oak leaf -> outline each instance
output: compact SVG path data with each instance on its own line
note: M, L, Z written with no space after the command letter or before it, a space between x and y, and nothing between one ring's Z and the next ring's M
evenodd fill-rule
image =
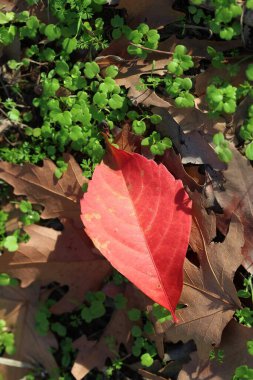
M173 2L172 0L158 0L154 2L153 0L140 0L137 2L130 0L120 0L118 8L122 9L123 8L127 10L128 20L128 25L135 26L142 22L146 22L151 28L158 28L166 25L175 21L180 17L184 16L184 13L177 11L172 8Z
M218 348L224 352L224 360L220 363L217 359L210 361L210 360L203 362L200 361L196 353L192 354L192 360L188 364L184 366L178 377L178 380L230 380L232 379L236 368L243 365L247 365L251 368L253 363L252 356L247 351L247 341L252 339L252 329L239 324L233 319L226 327L222 335L221 345Z
M153 73L159 75L164 75L167 71L166 66L169 60L169 57L157 60L155 63L149 62L149 63L143 60L133 61L126 62L126 63L121 69L115 81L120 85L124 85L127 89L135 85L139 84L141 76Z
M149 297L171 311L173 315L181 293L183 276L183 264L188 244L191 222L191 203L184 189L181 181L175 179L162 164L158 165L153 161L135 153L128 153L111 146L111 152L108 157L107 165L105 161L97 167L89 184L88 191L81 202L82 218L87 233L95 245L113 266Z
M173 148L169 149L167 149L163 157L162 158L162 162L166 167L173 175L176 179L181 179L184 185L189 187L191 191L197 190L201 191L201 185L193 178L187 173L182 163L180 155L176 154Z
M47 285L52 282L57 282L61 285L68 285L69 290L57 304L53 306L52 311L56 313L68 312L83 301L85 294L88 290L98 290L105 276L111 271L109 263L101 256L97 254L95 249L92 244L82 230L75 228L66 222L63 233L44 227L36 225L27 226L26 231L31 237L27 243L20 244L18 250L13 253L4 254L0 259L1 271L21 280L22 287L27 287L34 281L38 280L43 285Z
M224 64L224 68L216 68L212 66L210 66L203 72L202 72L196 76L195 87L195 92L197 96L200 96L205 94L207 86L211 83L213 77L220 76L224 79L224 82L228 82L232 85L237 87L241 84L246 80L246 74L245 74L248 64L246 63L240 63L239 65L239 69L236 75L233 75L232 79L231 75L227 67ZM236 60L232 60L234 61L231 61L231 65L233 64L237 65Z
M168 38L169 39L164 40L159 43L159 49L166 52L173 51L174 47L182 44L186 47L190 54L198 59L210 59L210 55L208 54L207 47L209 46L215 49L220 52L224 52L224 56L226 56L225 52L230 50L235 49L241 46L241 42L240 39L236 39L229 41L219 41L207 39L192 38L186 37L182 39L177 38L175 34Z
M198 355L203 359L208 358L212 345L218 346L220 343L222 331L231 319L236 309L240 308L240 301L237 295L236 289L233 283L233 279L235 272L240 265L243 259L241 251L244 242L243 237L243 230L241 224L234 215L230 224L229 231L223 243L212 243L205 248L206 254L199 255L200 264L200 268L194 265L186 258L184 268L184 285L180 303L188 307L177 311L177 316L180 321L178 325L172 325L170 321L162 324L157 324L157 332L164 332L166 341L177 341L181 340L185 342L193 338L198 348Z
M186 133L184 129L184 124L183 120L176 120L175 116L173 113L172 109L163 109L159 107L153 107L152 112L161 116L162 120L157 126L157 131L163 136L170 137L174 145L181 156L183 165L188 163L201 165L202 164L210 165L214 170L222 170L226 168L226 164L220 161L214 150L206 140L204 135L196 129ZM185 117L188 124L190 116L193 112L188 110L188 116L183 116L184 112L180 109L177 114L182 113L183 118ZM192 123L196 125L197 119L190 119Z
M163 76L167 72L166 65L168 64L169 58L164 59L160 59L156 59L155 66L151 60L151 63L146 63L148 62L142 60L134 61L131 60L122 67L115 81L121 86L123 86L129 89L128 96L134 105L141 104L147 107L154 106L163 108L167 108L171 106L169 102L158 95L156 93L154 90L148 88L146 89L138 88L143 86L141 80L141 76L153 74Z
M135 134L130 131L130 125L127 123L123 125L123 127L118 129L119 132L118 132L114 138L114 143L115 145L116 143L119 148L120 149L130 153L137 152L139 153L141 150L141 137Z
M192 212L193 217L192 220L192 225L190 239L189 243L193 251L199 255L199 256L205 254L206 245L208 245L213 241L216 236L216 216L211 210L208 214L204 206L204 196L196 191L190 194L193 203Z
M83 175L81 169L72 156L66 154L65 159L68 164L68 169L58 181L54 174L56 168L55 164L50 160L44 160L44 165L41 167L30 164L18 165L5 162L0 162L0 178L4 180L14 187L14 193L17 195L26 195L31 203L35 203L43 205L44 209L41 215L42 218L69 218L79 223L79 200L83 194L82 185L87 181Z
M152 301L148 298L134 286L129 283L120 287L108 282L103 288L103 290L109 297L114 298L116 294L123 293L127 301L126 309L120 310L115 310L112 314L111 318L98 341L89 340L85 334L79 338L73 343L73 347L79 351L71 372L76 380L82 379L86 374L95 367L102 370L105 364L106 358L114 359L117 357L117 353L121 344L123 344L127 352L130 353L132 348L132 337L130 333L132 325L139 323L130 321L126 311L137 307L139 310L146 311L147 307ZM116 289L112 292L115 293L110 295L111 291L107 288L114 285Z
M6 380L14 380L21 379L26 373L31 371L31 368L41 365L49 372L57 369L57 365L50 351L50 347L57 347L57 343L56 340L50 332L47 336L40 336L35 329L35 317L39 301L40 288L38 283L34 282L33 284L25 289L23 289L18 286L0 286L0 317L6 321L8 327L14 332L15 340L16 354L11 356L5 355L5 357L22 362L25 368L20 368L13 366L8 366L0 365L0 374L2 374Z
M246 269L253 274L253 236L252 232L253 218L253 170L249 160L242 156L235 147L231 144L229 146L233 153L233 160L228 164L228 168L223 173L224 179L223 183L213 183L215 196L219 204L223 208L227 218L229 219L234 212L240 219L244 228L244 234L245 244L243 248L243 254L245 258L243 264Z
M94 368L102 369L107 358L114 358L118 350L121 343L127 346L131 337L130 332L132 324L127 315L126 311L122 310L115 310L101 337L97 342L88 340L86 336L82 336L73 343L73 347L79 350L77 357L71 371L76 380L80 380ZM108 338L113 340L113 349L110 350L110 346L108 343Z

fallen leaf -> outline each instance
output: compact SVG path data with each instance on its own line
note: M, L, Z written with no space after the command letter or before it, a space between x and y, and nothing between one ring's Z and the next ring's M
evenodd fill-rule
M169 110L170 114L173 118L180 126L185 133L189 132L194 133L198 131L202 132L210 141L212 141L212 137L214 133L221 132L225 132L226 123L224 118L220 117L211 119L207 112L203 112L199 109L195 107L196 108L186 108L184 109L176 107L172 104L171 104L168 110Z
M185 366L178 376L178 380L230 380L232 379L236 368L242 365L247 365L251 368L253 363L252 356L247 351L247 341L252 339L252 328L245 327L234 320L232 320L224 330L219 348L224 351L224 361L221 363L216 359L212 361L209 360L203 363L199 359L196 353L192 354L192 360Z
M41 365L50 373L58 367L50 351L51 347L57 348L57 344L56 340L50 332L47 336L40 336L35 329L35 313L36 315L39 299L39 293L40 287L35 281L33 284L25 289L23 289L18 286L0 286L0 318L3 318L6 322L8 327L14 332L15 339L16 354L11 356L5 355L5 357L23 362L24 368L0 365L0 372L6 380L15 380L23 378L24 375L31 371L31 367L35 368L36 366Z
M97 167L89 184L88 191L81 202L82 218L87 233L95 245L113 266L149 297L170 310L173 315L182 289L182 268L188 243L191 221L191 203L183 187L182 182L175 179L162 164L158 165L153 161L134 153L132 154L117 149L111 146L111 153L108 158L110 166L103 163Z
M190 165L185 166L185 170L188 175L193 179L195 183L199 185L200 188L204 186L206 182L206 175L201 172L201 168L203 168L203 165L202 167L199 165L194 165L188 164Z
M104 277L110 273L110 265L103 257L97 254L92 244L82 230L73 227L69 224L65 224L65 230L61 233L49 228L33 225L26 227L26 231L31 237L27 243L21 243L17 251L13 253L4 254L0 259L1 271L21 280L22 287L27 287L34 281L38 281L43 285L47 285L52 282L57 282L61 285L68 285L69 290L57 304L52 307L53 313L61 313L70 311L84 300L85 293L89 290L97 290L103 281Z
M115 358L121 343L127 345L131 337L130 332L132 324L128 317L126 312L122 310L116 310L112 315L111 319L98 342L94 341L90 341L84 336L81 337L73 343L73 347L79 350L77 357L71 371L72 374L76 380L80 380L90 372L94 368L102 369L107 358ZM113 350L110 350L107 341L108 337L114 339L115 345Z
M120 0L118 8L122 9L122 8L126 9L128 18L128 25L133 27L137 25L142 22L146 22L151 28L158 28L164 26L177 20L186 14L185 13L177 11L172 8L173 2L172 0L156 0L156 2L149 0L140 0L137 2L130 0Z
M110 45L101 51L97 58L95 59L98 64L102 63L100 67L102 66L103 67L103 62L107 61L108 63L116 65L120 68L122 67L130 61L134 61L134 58L127 52L127 48L129 44L129 40L126 37L122 36L119 38L111 41ZM116 59L112 57L117 57Z
M181 128L181 123L176 122L176 121L170 112L170 110L164 109L157 107L153 107L152 110L153 113L158 114L162 117L162 121L157 125L157 131L163 136L170 137L173 143L177 150L180 154L182 158L182 163L185 164L191 163L192 164L200 165L204 164L209 165L216 170L222 170L226 168L226 164L220 161L217 155L214 150L210 145L205 139L205 134L202 134L200 131L194 130L188 133L184 132L182 126Z
M238 132L237 133L237 135L239 131L237 130L244 124L246 117L247 119L248 109L249 107L252 103L252 98L248 95L239 103L233 116L233 123L234 131Z
M127 94L132 103L136 106L139 104L141 104L146 107L154 106L155 107L166 108L170 107L170 103L169 103L161 97L156 94L154 90L148 89L141 91L137 90L134 86L129 89L128 94Z
M127 310L134 308L138 308L139 310L146 311L147 307L152 302L148 298L135 287L129 283L122 286L123 287L116 286L118 293L119 291L126 297L127 301L126 310L115 310L112 315L110 320L99 340L97 341L88 340L86 336L84 335L77 339L73 344L74 348L78 349L78 354L71 372L76 380L82 379L86 374L95 367L102 370L104 367L106 359L109 358L114 359L116 356L120 346L120 344L123 344L127 352L131 352L132 345L131 328L137 322L130 321L127 314ZM109 347L107 341L108 337L113 339L113 351ZM106 286L110 285L110 283L105 285Z
M0 162L0 178L4 180L14 187L14 193L17 195L26 195L31 203L41 204L45 207L41 215L42 218L69 218L79 223L80 208L79 201L82 195L82 185L87 181L83 175L81 169L72 156L66 154L65 159L68 164L68 169L58 181L54 174L56 168L55 164L50 160L44 160L44 165L41 167L30 164L18 165L5 162Z
M223 172L224 180L223 184L214 185L214 193L218 202L226 214L227 218L230 218L232 213L235 213L240 219L244 228L244 234L245 244L243 248L243 254L245 258L243 264L246 269L253 274L253 236L252 232L253 218L253 169L249 160L242 156L234 146L230 143L230 148L233 153L233 160L228 164L228 168Z
M241 47L241 40L237 39L229 41L220 41L203 39L191 38L184 37L183 40L178 38L174 35L169 38L159 43L159 49L166 52L173 51L176 45L183 44L187 49L192 56L196 56L205 58L210 60L210 56L207 52L207 47L210 46L214 48L220 52L225 52L236 48ZM225 57L227 55L224 53Z
M13 10L16 6L19 0L1 0L0 9L1 10L3 10L7 12L13 11Z
M206 254L199 255L200 264L200 268L194 265L186 258L184 268L184 285L182 295L180 299L180 303L188 306L176 312L180 323L174 326L171 322L165 322L162 324L157 323L157 333L165 332L165 341L171 341L176 342L180 340L186 342L191 339L195 341L198 350L198 354L201 359L207 359L211 350L213 345L219 346L222 332L225 327L231 319L236 309L240 308L240 301L237 295L236 289L233 283L233 279L235 272L240 265L242 261L241 249L243 245L243 230L241 225L233 215L230 225L229 231L223 243L212 243L206 247Z
M167 149L162 159L162 162L171 173L177 179L181 179L184 185L189 187L191 191L197 190L201 190L201 186L187 173L183 165L182 164L180 155L176 154L173 148L169 149Z
M221 69L222 68L216 68L212 66L210 66L203 72L202 72L196 76L195 83L195 93L199 96L200 96L206 93L206 89L207 87L213 79L214 77L219 76L223 78L224 82L228 82L232 85L237 87L241 84L247 79L246 76L245 72L248 65L248 63L240 63L239 66L239 71L236 75L231 77L231 73L229 69L225 67ZM228 62L231 64L236 64L236 60L232 60L234 61Z
M171 378L166 377L166 378L150 372L146 370L142 369L139 369L138 373L145 379L154 380L170 380Z
M212 242L216 235L216 215L212 212L207 213L206 209L204 208L203 195L195 191L194 193L191 193L192 205L192 225L191 230L190 239L189 243L193 251L201 255L205 254L205 249L206 245L208 245Z
M130 132L130 125L127 123L125 123L122 128L119 128L119 134L118 132L114 139L114 143L118 145L119 149L123 150L127 152L131 153L137 150L138 148L138 153L140 152L141 148L141 140L140 136L135 135L134 133Z
M135 61L131 61L127 64L123 66L116 79L117 84L121 86L125 86L127 89L135 86L140 83L140 76L145 75L152 73L158 75L164 75L167 71L166 66L169 60L169 57L163 59L157 60L154 64L151 60L151 63L147 63L146 61L141 60Z

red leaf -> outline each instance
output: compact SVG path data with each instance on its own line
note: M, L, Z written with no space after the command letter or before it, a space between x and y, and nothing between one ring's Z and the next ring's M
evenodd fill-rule
M188 244L191 224L191 203L184 189L181 181L175 179L162 164L157 165L153 160L149 160L138 154L125 152L111 146L110 165L106 165L104 162L97 167L89 184L88 190L81 202L82 218L87 233L104 256L110 261L113 266L153 300L170 310L175 320L175 309L182 291L183 279L183 264Z

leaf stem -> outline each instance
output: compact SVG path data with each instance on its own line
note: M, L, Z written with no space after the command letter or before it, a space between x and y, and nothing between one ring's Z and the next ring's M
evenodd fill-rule
M138 47L144 50L153 52L158 54L162 54L171 56L175 53L173 52L160 50L148 48L143 46L139 44L137 44L130 42L130 45L137 47ZM206 59L206 57L200 56L190 56L194 59Z

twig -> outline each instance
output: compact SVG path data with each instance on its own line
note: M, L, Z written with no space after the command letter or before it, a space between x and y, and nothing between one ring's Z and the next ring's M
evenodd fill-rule
M0 364L1 364L13 367L21 368L25 368L34 369L34 368L31 364L27 363L12 359L8 358L0 357Z
M29 59L30 62L36 64L40 66L44 66L49 64L46 62L41 62L35 61L31 59Z
M213 35L213 33L211 29L207 27L200 26L188 24L184 24L183 27L185 29L195 29L204 30L209 32L209 40ZM182 27L182 25L178 24L172 24L177 27Z
M8 116L6 112L1 108L0 107L0 111L8 120Z

